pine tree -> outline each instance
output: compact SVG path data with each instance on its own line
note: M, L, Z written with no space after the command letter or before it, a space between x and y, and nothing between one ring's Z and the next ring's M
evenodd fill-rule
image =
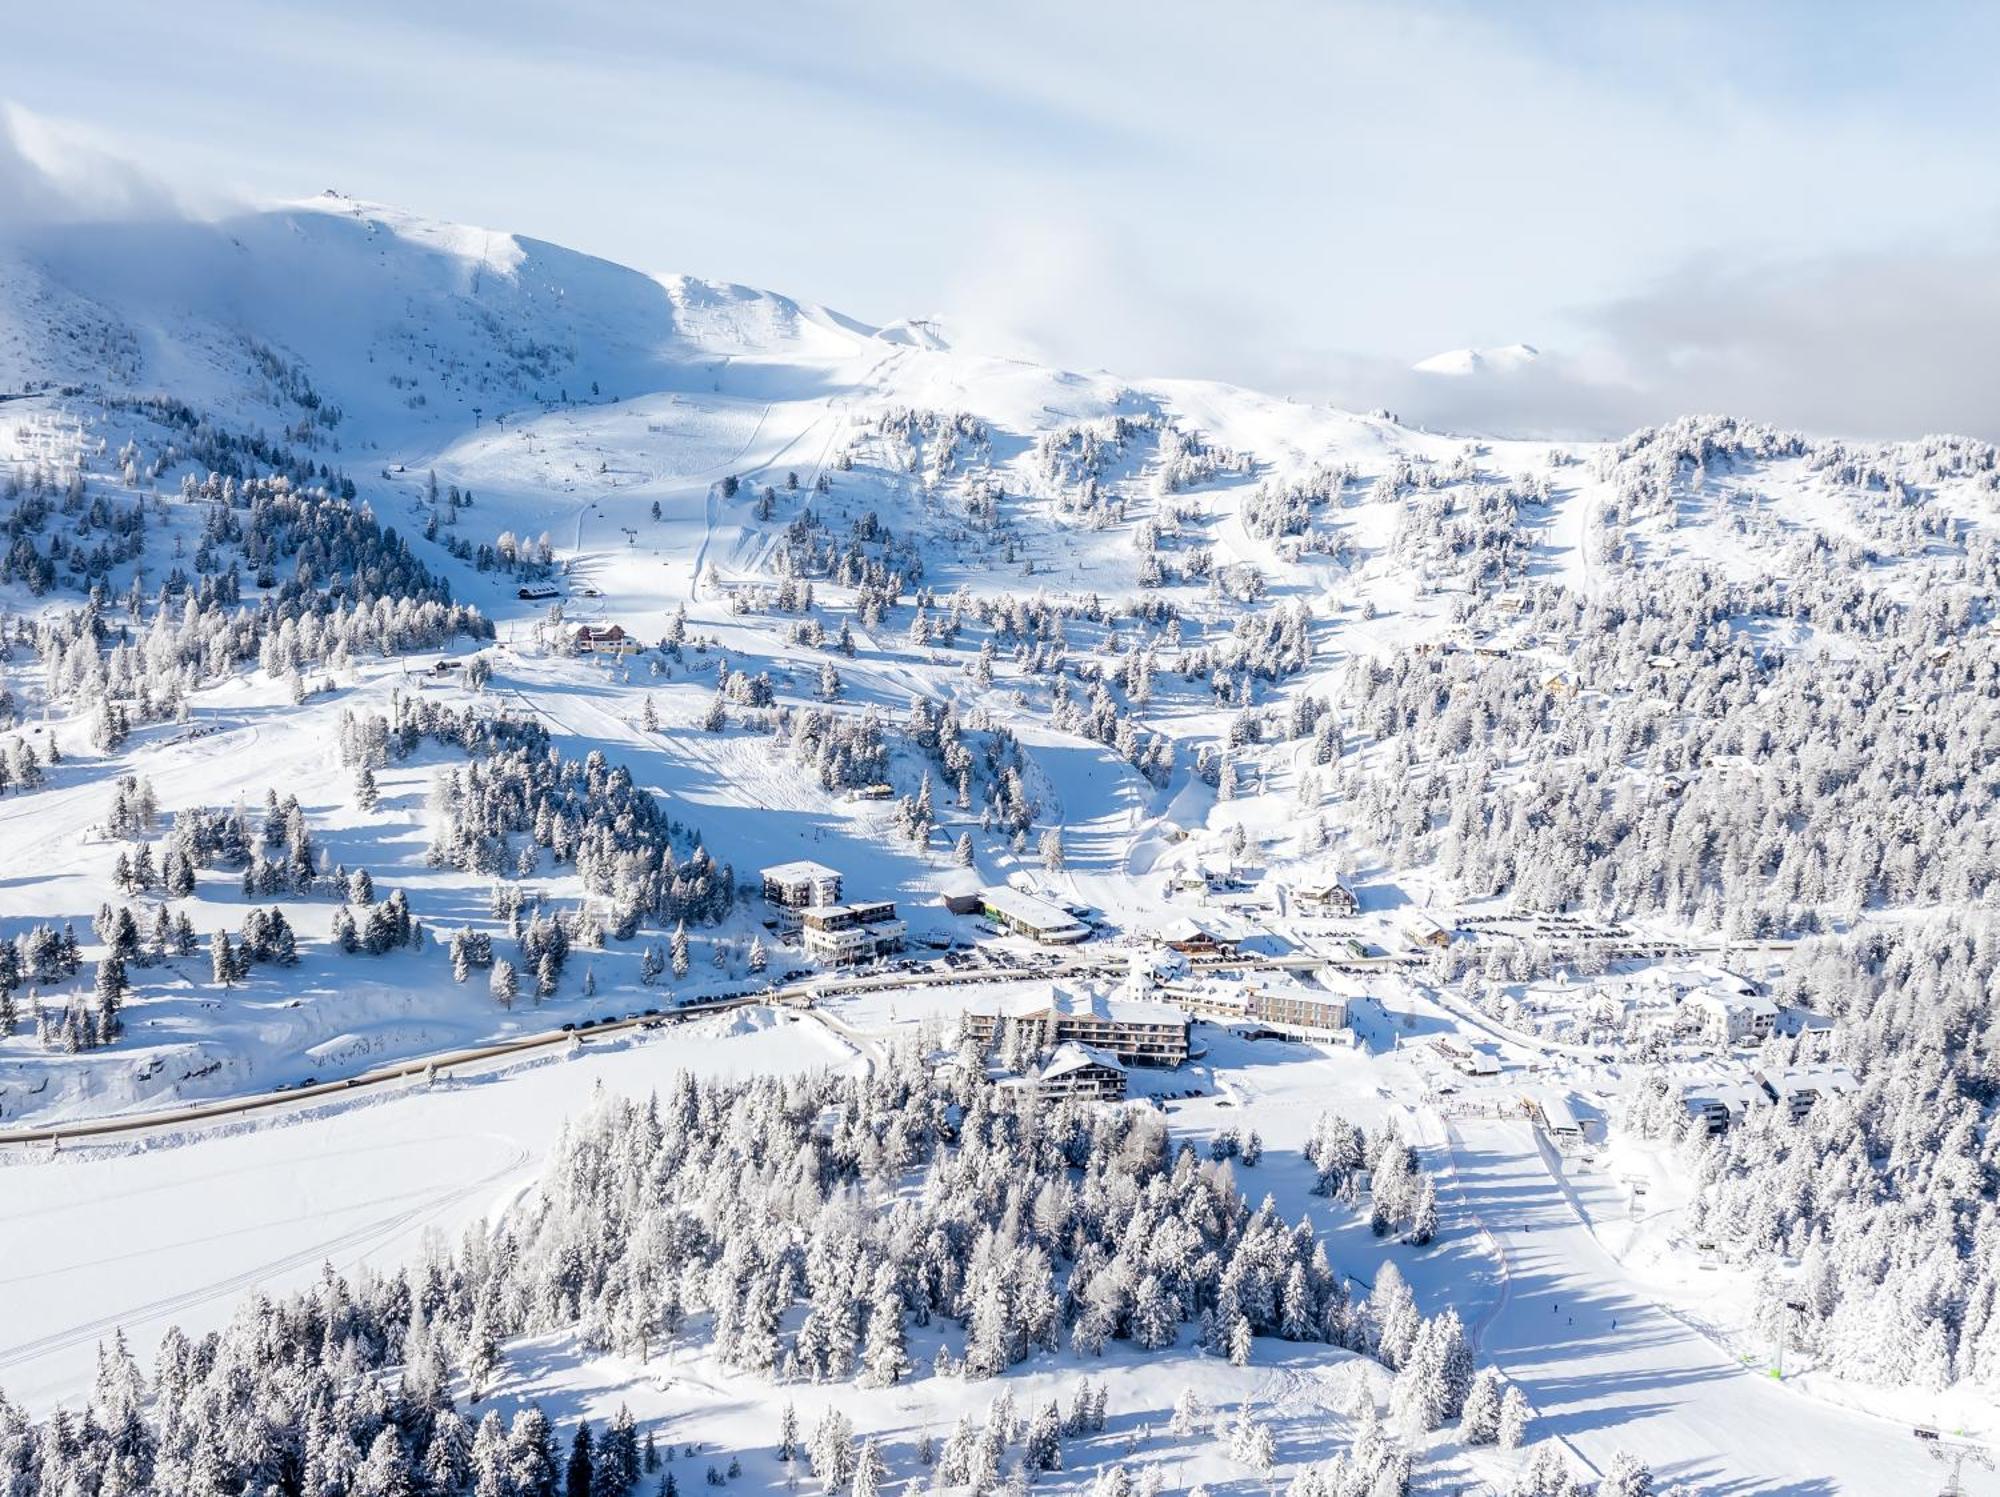
M379 802L379 792L372 769L365 763L356 771L355 782L355 794L356 802L360 809L371 812L376 809Z
M1654 1478L1650 1470L1629 1452L1619 1451L1614 1456L1596 1490L1596 1497L1652 1497L1654 1489Z
M678 922L670 939L670 963L673 976L677 981L685 978L690 968L689 940L686 931L684 922Z
M1207 1417L1207 1410L1192 1385L1183 1388L1177 1399L1169 1424L1170 1433L1183 1437L1193 1434L1201 1428Z
M863 1385L871 1387L886 1387L898 1383L908 1370L904 1324L904 1308L901 1298L889 1287L878 1292L870 1311L863 1355Z
M829 1406L815 1426L807 1447L808 1458L813 1474L825 1490L830 1492L849 1481L854 1470L853 1433L851 1422L842 1410Z
M518 994L518 976L514 963L504 958L495 959L489 978L489 986L492 996L505 1009L511 1009Z
M1411 1224L1408 1241L1417 1246L1428 1245L1435 1237L1439 1222L1435 1183L1427 1173L1417 1177L1414 1203L1411 1209Z
M587 1421L581 1421L573 1438L565 1471L563 1497L593 1497L593 1460L591 1431Z
M956 841L954 848L953 860L955 865L962 868L970 868L974 866L975 858L974 846L969 832L962 832Z
M1041 859L1044 870L1052 873L1064 871L1066 864L1066 854L1061 827L1050 827L1043 834L1040 844Z
M1518 1477L1512 1490L1516 1497L1582 1497L1582 1491L1568 1461L1554 1440L1547 1440L1537 1447L1524 1472Z
M794 1404L788 1400L781 1410L777 1456L781 1462L790 1463L797 1455L799 1430L797 1412Z
M119 1010L129 986L124 959L113 951L100 960L97 967L95 983L98 1031L101 1039L107 1043L118 1035L120 1027Z
M1048 1472L1062 1469L1061 1441L1063 1421L1057 1401L1051 1398L1042 1405L1030 1422L1024 1438L1022 1464L1030 1472Z
M408 1497L412 1490L408 1457L395 1429L389 1426L379 1431L371 1445L367 1456L355 1473L351 1491L354 1497Z
M1227 1356L1232 1365L1240 1367L1249 1365L1252 1358L1253 1338L1253 1329L1249 1320L1240 1309L1232 1312L1228 1322L1226 1337Z
M747 965L749 972L756 974L764 972L768 964L768 954L760 934L753 934L747 957Z
M1498 1372L1491 1368L1482 1368L1474 1376L1461 1411L1460 1438L1467 1445L1492 1445L1497 1440L1502 1392L1502 1381Z
M1527 1399L1518 1386L1509 1384L1501 1401L1496 1427L1497 1442L1502 1449L1513 1450L1520 1448L1524 1440L1532 1415Z
M854 1457L849 1492L851 1497L878 1497L882 1482L887 1474L886 1464L872 1436L863 1441Z
M469 1390L474 1400L481 1398L492 1385L503 1359L487 1313L483 1308L475 1312L465 1355L465 1369Z
M237 962L226 930L217 929L211 939L211 976L214 983L227 987L232 986L237 978Z
M1422 1319L1406 1280L1397 1266L1391 1262L1386 1264L1378 1275L1368 1303L1377 1328L1377 1354L1386 1366L1399 1371L1422 1328Z

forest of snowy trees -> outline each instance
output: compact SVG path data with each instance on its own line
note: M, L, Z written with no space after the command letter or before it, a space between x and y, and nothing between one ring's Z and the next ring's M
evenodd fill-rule
M1776 992L1785 1001L1817 1009L1836 1024L1831 1039L1816 1033L1770 1044L1775 1064L1806 1063L1829 1054L1851 1068L1862 1084L1854 1095L1826 1096L1796 1121L1782 1108L1765 1108L1717 1139L1688 1124L1676 1091L1662 1075L1633 1104L1632 1122L1643 1134L1679 1138L1699 1186L1686 1223L1690 1233L1742 1245L1767 1266L1760 1287L1760 1328L1788 1334L1846 1378L1939 1390L1960 1379L2000 1390L2000 1138L1994 1127L2000 1072L2000 926L1984 911L1899 929L1812 940L1795 953ZM1779 1270L1779 1254L1798 1263L1796 1275Z
M565 757L552 744L546 728L532 720L455 708L418 695L395 700L393 716L344 714L340 734L344 761L361 768L374 768L382 759L407 757L425 739L464 750L471 762L439 773L429 800L434 819L431 864L502 877L529 872L542 850L557 864L574 866L591 894L608 902L612 931L625 940L645 921L666 925L718 922L736 897L731 866L713 860L696 832L665 812L663 800L635 783L630 772L594 750L582 760Z
M1242 1196L1230 1165L1203 1162L1147 1111L1014 1107L964 1072L931 1072L913 1041L870 1076L706 1083L679 1074L665 1093L643 1102L603 1096L559 1138L535 1195L498 1224L472 1226L456 1249L390 1275L325 1276L303 1293L247 1301L227 1330L193 1340L170 1331L148 1382L118 1342L108 1348L89 1408L34 1423L0 1400L0 1491L140 1494L475 1493L480 1497L540 1497L552 1436L537 1412L523 1409L510 1426L465 1407L493 1387L510 1336L573 1330L584 1347L646 1357L683 1338L701 1339L727 1364L782 1382L854 1379L876 1387L915 1377L989 1378L1060 1345L1088 1357L1113 1339L1164 1349L1191 1327L1203 1350L1242 1364L1261 1335L1331 1343L1376 1357L1397 1371L1392 1425L1418 1434L1467 1414L1471 1438L1520 1443L1527 1418L1517 1392L1478 1378L1456 1313L1424 1318L1392 1265L1366 1300L1351 1300L1312 1230ZM955 1432L941 1444L942 1483L993 1491L1007 1449L1046 1469L1053 1441L1091 1428L1087 1387L1082 1412ZM1353 1450L1307 1476L1304 1497L1405 1491L1410 1464L1371 1405ZM848 1480L853 1441L811 1457ZM913 1355L911 1331L943 1328L935 1354ZM1258 1432L1239 1428L1229 1438L1257 1456Z
M1385 662L1358 658L1347 668L1343 699L1373 747L1364 765L1351 757L1329 783L1357 827L1399 867L1431 862L1473 897L1507 893L1528 907L1664 915L1744 937L1815 930L1824 910L1851 916L1876 907L1971 902L1983 897L2000 866L2000 826L1980 812L2000 787L1993 760L2000 665L1991 651L1949 646L1967 623L1964 593L1937 593L1921 605L1874 612L1872 595L1857 594L1843 617L1882 646L1869 652L1806 654L1765 649L1727 620L1770 610L1835 627L1799 585L1781 595L1688 570L1644 596L1587 603L1569 594L1541 596L1533 627L1573 639L1571 684L1550 685L1547 668L1525 659L1410 652Z

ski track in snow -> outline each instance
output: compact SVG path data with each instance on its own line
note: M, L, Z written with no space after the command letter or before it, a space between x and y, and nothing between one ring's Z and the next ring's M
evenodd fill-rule
M1457 1123L1454 1197L1469 1220L1494 1241L1503 1260L1502 1292L1478 1328L1482 1352L1525 1389L1538 1415L1537 1432L1555 1433L1600 1471L1620 1449L1650 1460L1660 1481L1687 1480L1701 1490L1729 1477L1749 1484L1724 1488L1759 1493L1839 1493L1865 1497L1896 1491L1912 1470L1909 1442L1900 1427L1819 1402L1746 1369L1637 1290L1582 1222L1540 1155L1531 1124L1484 1122Z
M513 1152L504 1163L480 1178L452 1187L392 1193L362 1206L396 1205L396 1210L340 1233L316 1239L299 1249L174 1294L132 1304L37 1339L0 1348L0 1372L103 1338L118 1330L152 1325L218 1299L240 1295L281 1275L320 1260L331 1261L396 1237L526 1168L532 1157L530 1149L512 1140ZM0 1287L13 1291L53 1273L68 1273L78 1266L105 1266L142 1254L135 1252L83 1265L65 1264L59 1269L14 1280L0 1280ZM144 1253L203 1245L199 1239L191 1243L150 1243ZM258 1230L289 1225L279 1220L261 1224ZM351 1271L354 1261L342 1265Z

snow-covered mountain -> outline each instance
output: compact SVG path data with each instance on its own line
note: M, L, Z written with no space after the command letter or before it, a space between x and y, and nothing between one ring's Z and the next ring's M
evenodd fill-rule
M412 1256L427 1225L474 1223L579 1099L560 1071L473 1070L455 1051L530 1042L630 1091L666 1085L663 1054L712 1076L785 1075L791 1122L848 1108L822 1175L786 1183L780 1216L884 1189L929 1095L882 1102L952 1044L964 976L1044 995L1054 979L1224 1012L1246 983L1157 950L1216 937L1349 1002L1351 1046L1275 1046L1218 1022L1192 1069L1130 1083L1366 1269L1406 1266L1427 1312L1463 1302L1482 1355L1504 1358L1568 1453L1610 1470L1623 1443L1687 1467L1692 1428L1719 1448L1717 1478L1839 1493L1889 1489L1909 1473L1871 1423L1741 1372L1781 1313L1839 1399L1976 1421L2000 1372L1992 1219L1996 722L2000 453L1959 437L1858 444L1700 414L1599 444L1447 434L1211 382L1072 372L963 347L947 317L873 326L779 293L622 267L551 244L326 195L214 223L73 224L12 235L0 254L0 846L17 872L0 881L0 1130L356 1079L386 1099L442 1056L446 1078L399 1101L430 1130L328 1117L181 1161L172 1180L292 1174L305 1154L334 1157L292 1218L354 1214L338 1233L180 1207L161 1286L133 1318L220 1317L228 1286L303 1283L324 1254ZM1417 1335L1399 1280L1350 1320L1288 1229L1229 1201L1215 1216L1287 1246L1254 1327L1215 1313L1201 1396L1279 1406L1301 1431L1347 1420L1391 1468L1362 1357L1332 1385L1300 1351L1278 1382L1237 1364L1246 1338ZM803 857L836 866L852 899L895 899L914 950L961 948L908 978L667 1032L595 1025L817 969L764 903L756 869ZM89 1386L88 1351L105 1327L52 1296L0 1357L38 1399ZM1055 959L941 904L972 885L1009 885L1079 911L1094 939ZM1113 1340L1173 1338L1192 1301L1090 1241ZM124 1241L140 1164L129 1174L37 1177L33 1208ZM691 1427L732 1440L767 1413L712 1357L667 1395L712 1401ZM1437 379L1515 379L1539 356L1517 345L1440 354L1416 367ZM1417 1451L1436 1488L1509 1475L1466 1437ZM588 1309L592 1353L645 1360L649 1329L609 1300ZM1768 1075L1829 1088L1784 1124L1742 1123ZM1371 1206L1328 1172L1353 1151L1329 1097L1368 1127ZM1548 1128L1566 1116L1616 1163L1567 1176ZM1188 1449L1201 1478L1248 1486L1262 1446L1247 1429L1229 1463ZM1709 1002L1768 1021L1755 1044L1692 1022ZM456 1367L486 1354L470 1323L443 1329ZM83 1273L63 1238L20 1274ZM543 1303L539 1259L507 1293ZM1589 1330L1549 1343L1557 1302ZM1823 1169L1848 1183L1831 1197L1797 1183ZM1135 1430L1166 1414L1133 1392Z
M0 293L0 465L11 472L13 548L0 563L0 602L29 621L65 618L90 589L125 602L123 629L146 630L192 595L223 609L241 583L291 608L401 608L388 648L448 637L447 600L516 641L547 624L524 584L560 587L564 609L653 641L690 623L777 669L819 672L785 600L807 581L877 641L869 687L891 702L918 690L978 700L929 641L937 619L1038 597L1097 620L1108 605L1157 635L1171 618L1191 677L1221 679L1205 700L1135 702L1121 680L1107 718L1143 723L1088 793L1132 798L1126 828L1101 846L1106 876L1143 883L1187 858L1173 833L1210 816L1218 750L1241 752L1228 722L1303 693L1351 694L1353 661L1475 649L1538 681L1597 671L1623 691L1678 648L1722 649L1711 615L1771 657L1890 661L1984 629L1999 469L1991 446L1952 438L1857 446L1703 416L1597 446L1443 435L1219 384L1081 374L960 349L929 319L879 329L770 291L632 270L536 240L434 222L330 194L221 222L69 225L9 244ZM8 672L13 713L88 717L105 682L71 646L72 621L37 648L57 666ZM76 873L49 877L14 916L87 917L101 901L103 855L70 837L77 811L41 828ZM1308 654L1242 674L1243 611L1310 622ZM304 643L247 642L269 679L302 676L354 655L319 629ZM1691 598L1597 665L1586 615L1628 620L1666 606L1668 577ZM136 720L171 718L221 657L188 644L183 677L137 704ZM1522 345L1425 361L1473 378L1525 368L1535 351ZM1545 866L1481 860L1460 874L1482 893L1523 888ZM727 848L741 867L783 846L789 826L749 819ZM364 532L314 536L320 494L357 505ZM348 1033L353 986L317 1012L337 1039ZM255 506L291 493L309 506L281 522ZM269 766L246 760L240 793L262 797ZM111 776L75 802L105 815ZM185 744L188 791L212 765ZM1059 738L1077 729L1073 703L1055 702ZM325 752L310 735L284 752Z
M1444 351L1417 362L1413 367L1419 373L1456 377L1502 376L1529 366L1540 358L1540 350L1526 343L1515 343L1493 348L1463 348Z

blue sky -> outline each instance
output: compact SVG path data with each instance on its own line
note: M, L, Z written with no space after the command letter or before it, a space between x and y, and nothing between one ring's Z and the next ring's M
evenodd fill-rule
M941 313L967 340L1125 372L1209 376L1458 422L1608 428L1694 404L1856 432L1972 425L1995 370L1961 344L1999 345L1990 307L2000 206L2000 102L1983 71L2000 37L2000 8L1928 5L1008 4L751 3L712 8L513 0L430 4L68 0L11 12L0 94L33 115L28 129L135 163L195 210L334 188L430 214L534 234L641 266L768 285L875 321ZM1444 348L1522 340L1547 351L1533 376L1498 394L1409 381L1409 363Z

